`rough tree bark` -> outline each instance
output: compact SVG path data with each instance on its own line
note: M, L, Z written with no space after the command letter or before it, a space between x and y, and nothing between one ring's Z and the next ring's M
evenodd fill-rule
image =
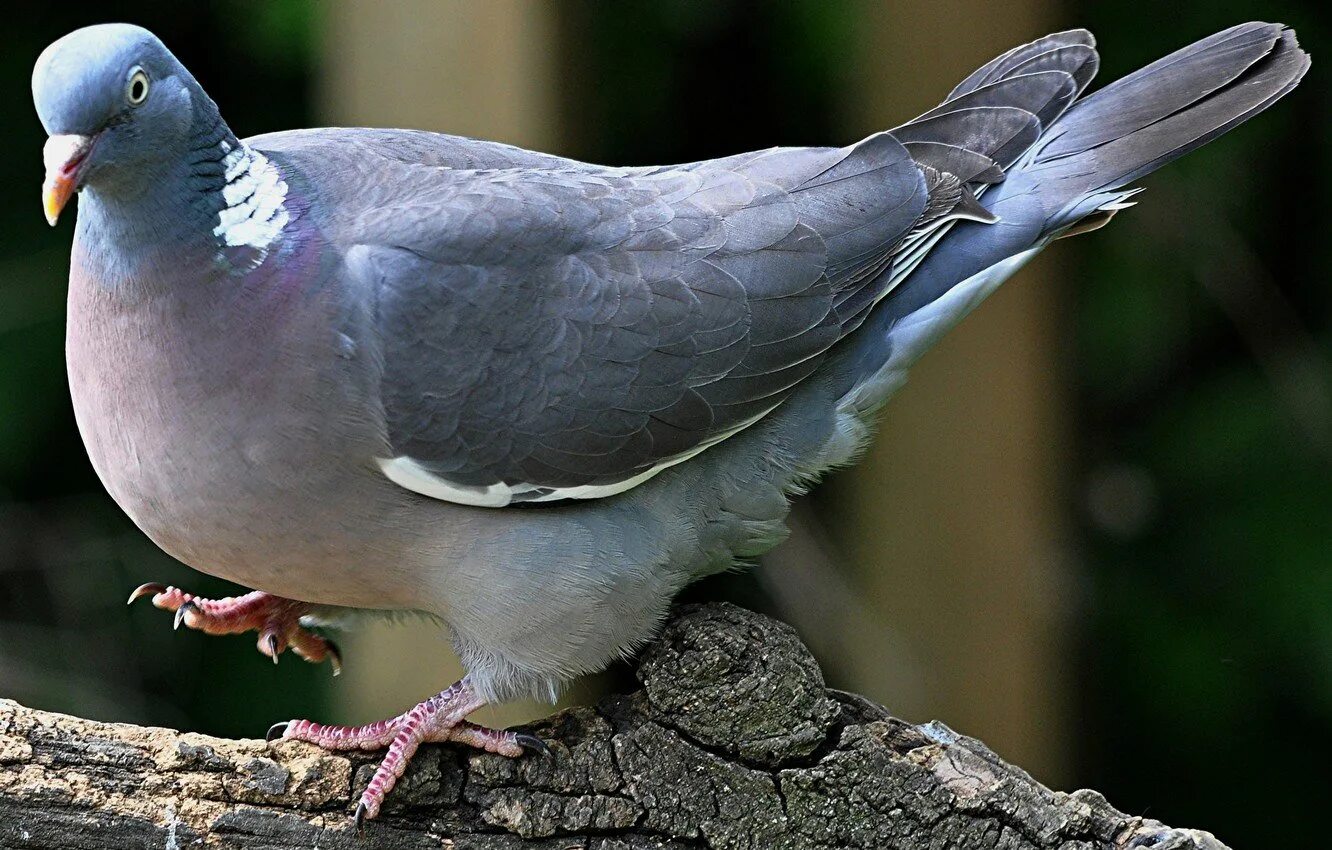
M358 838L351 822L352 804L373 768L376 754L330 754L298 742L229 741L169 730L92 722L0 702L0 847L51 850L211 847L284 850L401 848L630 850L640 848L920 848L1225 850L1213 836L1121 814L1095 792L1053 793L976 741L936 723L906 724L861 697L828 690L812 656L789 627L731 605L682 607L639 666L640 691L555 715L531 727L552 746L550 755L513 760L438 746L422 748L381 816Z

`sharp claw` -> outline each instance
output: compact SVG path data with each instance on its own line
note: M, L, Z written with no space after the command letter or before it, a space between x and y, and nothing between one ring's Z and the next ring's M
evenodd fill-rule
M265 737L266 742L271 742L282 738L290 724L290 721L284 721L273 724L268 730Z
M534 752L540 754L541 756L548 757L552 755L551 748L543 740L532 734L519 732L515 734L514 741L520 746L529 753Z
M176 610L173 623L173 629L178 630L185 618L187 611L193 610L197 612L200 608L192 601L187 601Z
M354 814L353 822L358 836L364 836L365 828L365 824L368 814L368 808L363 801L359 802Z
M342 654L337 644L331 640L325 639L326 648L332 668L333 676L339 676L342 670Z
M165 592L168 588L164 585L159 583L144 583L133 590L125 604L131 604L141 597L154 595Z
M279 662L279 657L278 640L275 634L269 634L267 640L268 646L273 663L276 666Z

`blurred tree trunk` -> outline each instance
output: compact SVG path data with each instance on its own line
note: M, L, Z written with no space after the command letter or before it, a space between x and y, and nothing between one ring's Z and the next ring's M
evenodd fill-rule
M553 5L525 0L490 0L484 3L442 2L435 0L401 0L385 4L356 0L336 0L324 6L325 24L322 112L329 120L343 124L409 127L498 140L531 148L548 149L559 146L561 136L557 126L555 12Z
M1067 777L1064 670L1067 587L1058 467L1065 431L1058 352L1056 257L1046 255L1021 272L921 360L905 389L886 407L881 432L861 465L830 480L818 498L822 516L836 518L835 560L852 566L863 604L892 626L900 646L863 645L858 651L878 656L887 651L894 663L881 665L879 677L844 683L912 717L950 717L1049 782ZM1049 0L1021 0L1000 4L972 0L941 5L927 0L901 0L893 3L863 2L858 84L846 88L846 115L854 136L889 127L934 106L965 75L997 53L1053 30L1054 6ZM861 660L853 666L862 672L874 666Z
M325 5L323 88L320 98L323 118L331 124L416 128L493 139L546 151L559 146L555 81L554 5L520 0L489 0L475 3L403 0L388 3L336 0ZM335 720L360 720L397 714L409 705L445 687L462 673L441 627L424 621L372 622L348 636L346 672L331 694ZM501 727L548 712L531 703L484 708L472 719Z

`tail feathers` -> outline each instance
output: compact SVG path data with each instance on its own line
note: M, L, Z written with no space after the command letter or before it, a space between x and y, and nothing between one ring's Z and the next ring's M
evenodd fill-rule
M1082 195L1118 189L1211 140L1271 105L1295 86L1310 66L1310 57L1300 49L1294 32L1279 24L1249 23L1226 30L1159 60L1076 103L1025 157L1021 168L1044 182L1062 182L1061 191Z
M1007 76L1023 75L1049 70L1064 70L1073 76L1079 94L1084 90L1099 69L1099 56L1094 46L1087 44L1073 44L1040 53L1015 66ZM956 89L949 99L957 96Z
M1015 106L1035 115L1042 127L1047 127L1067 109L1079 92L1079 87L1073 75L1061 69L1050 69L1009 76L948 100L910 122L909 126L959 110L976 107L1006 107Z
M1131 182L1213 139L1274 103L1295 87L1311 64L1292 31L1279 24L1249 23L1202 40L1068 106L1065 86L1050 79L1023 80L1052 71L1063 72L1080 92L1097 68L1092 36L1081 30L1055 34L1014 49L980 68L959 85L941 107L893 131L934 187L958 209L970 198L968 184L984 184L984 206L1000 223L986 225L984 216L947 214L907 237L890 267L891 285L846 350L854 382L840 402L843 410L866 416L902 384L911 365L935 341L1052 239L1101 227L1119 211L1133 205ZM1033 126L1040 137L1011 165L1008 156L1030 138ZM944 176L961 177L963 185L945 197L942 189L955 188Z
M1083 29L1050 35L1013 49L980 68L955 88L942 104L891 131L921 164L956 176L964 183L993 183L1002 179L1003 170L1010 166L1068 109L1096 72L1099 62L1090 33Z
M1098 69L1099 59L1095 50L1095 40L1091 33L1083 28L1052 34L1012 49L980 67L955 87L946 100L952 100L993 82L1019 73L1056 68L1069 72L1078 81L1079 91L1087 85Z
M930 117L924 117L890 131L903 144L915 142L941 142L986 156L1002 169L1006 169L1040 137L1041 125L1034 113L1020 107L991 105L956 109Z

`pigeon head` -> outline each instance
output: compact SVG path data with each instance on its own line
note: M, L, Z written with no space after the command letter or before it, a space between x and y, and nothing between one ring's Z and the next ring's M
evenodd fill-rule
M87 185L100 192L130 194L146 191L172 157L182 157L200 106L213 106L198 84L157 37L144 28L125 24L104 24L76 30L48 46L38 59L32 78L34 102L43 127L50 136L44 148L45 178L42 203L52 226L72 195Z

